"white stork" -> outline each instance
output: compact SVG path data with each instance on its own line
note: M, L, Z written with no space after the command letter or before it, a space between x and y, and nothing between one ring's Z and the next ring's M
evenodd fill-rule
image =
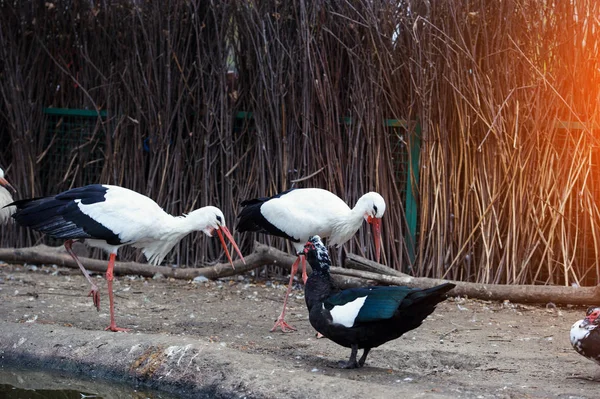
M17 223L57 238L66 240L64 245L67 251L76 262L91 285L90 295L99 311L100 299L97 287L71 248L74 241L81 240L90 246L100 248L110 254L106 275L108 286L110 313L110 326L105 330L118 331L128 331L115 325L114 306L112 285L114 264L117 252L121 246L128 245L140 248L151 264L158 265L175 245L185 236L193 231L202 231L209 236L218 235L228 259L234 265L223 238L224 233L245 264L243 256L226 226L223 213L217 207L207 206L193 211L186 215L177 217L168 214L150 198L123 187L97 184L72 189L51 197L20 200L13 203L18 209L13 215Z
M290 189L269 198L259 198L244 201L240 204L243 208L238 216L239 220L236 228L239 232L252 231L283 237L291 240L298 256L292 267L290 279L284 302L283 309L271 331L275 331L280 326L283 332L296 329L284 321L287 302L292 286L293 278L297 271L300 260L302 261L302 278L305 283L307 279L304 251L304 245L312 236L317 235L329 238L328 245L341 246L353 236L365 220L372 225L377 262L380 256L380 233L381 219L385 211L386 205L382 196L374 191L364 194L357 202L354 208L350 209L344 201L329 191L317 188Z
M13 202L13 198L11 194L8 189L9 189L14 193L16 191L5 178L4 172L0 167L0 225L5 224L9 219L15 209L14 207L5 207L9 204Z

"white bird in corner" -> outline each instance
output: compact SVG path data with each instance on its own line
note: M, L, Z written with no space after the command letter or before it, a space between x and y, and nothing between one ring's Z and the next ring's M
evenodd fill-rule
M302 276L305 284L307 279L304 246L309 239L315 235L328 238L328 245L335 245L340 246L346 242L355 234L362 224L363 220L372 225L375 246L376 260L379 261L380 253L380 236L381 220L386 208L386 204L382 196L375 192L369 192L359 198L354 208L350 209L344 201L329 191L317 188L303 188L285 191L269 198L265 197L244 201L240 204L243 208L238 216L239 220L236 228L238 232L253 231L283 237L291 240L298 256L292 267L290 279L282 311L271 331L275 331L279 327L285 332L296 329L284 321L287 302L293 283L293 278L297 271L301 259L302 263Z
M12 185L5 179L4 171L0 167L0 225L5 224L9 220L10 216L14 213L15 209L14 207L7 207L5 206L13 202L13 198L11 194L8 189L15 193L16 191Z
M88 296L92 296L94 304L99 311L100 299L97 287L72 249L73 242L80 239L90 246L100 248L109 253L109 261L106 274L108 285L110 311L110 325L105 329L112 331L129 331L126 329L117 327L114 315L114 303L112 286L114 263L118 249L126 244L140 248L150 263L154 265L159 265L172 248L185 236L194 231L202 231L209 236L218 235L227 257L233 268L233 263L222 234L227 237L243 262L245 261L238 247L226 226L224 215L219 209L213 206L208 206L195 210L184 216L175 217L167 213L153 200L132 190L117 186L96 184L72 189L54 196L20 200L12 203L18 210L12 215L19 225L29 227L53 237L66 240L64 245L67 251L76 262L91 285L91 290Z

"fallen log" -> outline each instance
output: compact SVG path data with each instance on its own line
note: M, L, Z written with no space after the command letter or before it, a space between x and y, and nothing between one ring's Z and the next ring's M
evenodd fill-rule
M343 251L342 263L344 268L371 272L400 277L408 277L410 276L399 271L384 265L353 254L349 254Z
M465 296L470 298L499 301L507 300L517 303L551 303L558 304L589 305L600 304L600 286L590 287L575 287L528 285L506 285L484 284L450 281L457 285L449 294L453 296ZM228 264L221 263L200 268L176 268L133 262L116 262L114 272L118 275L130 274L151 277L158 273L168 277L179 279L192 279L199 276L214 279L244 273L264 265L274 265L289 269L296 257L271 247L256 243L254 252L246 257L246 265L239 260L234 261L235 270ZM330 267L335 280L345 286L356 286L358 278L385 285L404 285L417 288L427 288L447 282L448 280L412 277L407 275L399 276L338 267ZM16 249L0 249L0 260L10 263L51 264L74 268L78 267L71 257L63 250L44 246ZM81 258L82 262L88 270L96 272L106 272L107 261L86 258ZM347 257L350 261L354 261L356 257ZM354 279L343 279L344 275ZM309 273L310 266L306 265Z
M240 260L234 261L234 270L228 262L197 268L176 268L164 266L154 266L146 263L132 262L115 262L114 275L138 275L146 277L152 277L158 273L168 278L185 279L192 279L199 276L203 276L209 279L221 278L243 273L264 265L275 265L290 269L295 257L271 247L257 243L255 252L245 257L246 265ZM55 264L63 267L78 268L77 264L62 247L49 247L41 244L40 246L14 249L0 248L0 260L9 263L45 264L50 265ZM79 257L82 263L88 271L105 273L107 268L107 261L83 257Z
M577 287L533 285L514 285L484 284L427 278L409 277L399 277L342 268L332 268L331 272L340 275L369 279L380 284L391 285L403 285L418 288L428 288L448 282L456 284L455 288L448 294L452 296L463 296L471 298L496 301L508 300L515 303L537 303L544 304L551 303L565 305L592 305L600 303L600 286L588 287Z

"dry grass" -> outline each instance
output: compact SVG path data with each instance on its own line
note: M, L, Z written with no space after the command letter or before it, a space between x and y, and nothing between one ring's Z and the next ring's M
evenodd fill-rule
M419 186L414 189L419 202L419 229L414 274L490 283L598 284L599 278L598 150L597 132L600 77L598 57L600 6L593 0L552 4L532 0L493 2L458 0L440 2L382 1L307 2L303 1L187 1L165 2L104 1L93 8L87 2L0 2L0 96L0 160L23 197L52 193L86 183L86 168L101 163L101 182L123 185L151 196L169 212L180 213L208 204L219 205L232 225L241 199L272 194L290 187L318 186L331 190L352 204L365 191L378 190L389 203L384 222L384 263L401 270L409 266L403 233L406 225L400 188L396 184L392 149L398 137L382 122L387 118L419 120L423 129ZM71 153L72 163L68 169L49 176L44 159L53 142L45 134L44 106L108 110L108 120L98 119L87 148L101 147L101 156L89 160L89 150ZM173 262L190 265L211 261L221 254L214 243L195 234L179 244ZM40 237L15 228L4 229L2 245L29 245ZM346 247L351 251L371 258L374 252L365 228ZM234 117L238 111L252 111L252 120L240 125ZM265 238L265 242L285 248L285 241ZM579 122L560 128L556 120ZM235 64L237 80L226 73ZM255 237L244 237L246 250Z

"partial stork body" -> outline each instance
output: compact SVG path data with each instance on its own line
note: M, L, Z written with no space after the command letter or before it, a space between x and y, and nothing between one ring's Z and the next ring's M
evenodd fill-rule
M306 266L303 250L304 245L310 237L317 235L328 238L328 244L340 246L350 239L357 231L365 220L372 225L376 252L376 260L379 261L380 253L380 233L381 219L385 211L386 205L381 195L375 192L370 192L363 195L352 209L341 199L329 191L316 188L304 188L288 190L269 198L261 198L244 201L240 204L243 208L238 216L239 220L236 229L241 232L246 231L253 231L283 237L291 240L298 256L292 267L288 288L285 296L283 309L271 331L275 331L279 327L285 332L296 329L284 321L287 302L293 283L293 279L301 260L303 282L307 281Z
M14 207L7 207L7 205L13 202L13 198L9 189L14 193L16 191L5 178L4 172L0 167L0 225L5 224L9 220L10 216L14 213L15 209Z
M74 240L81 240L90 246L100 248L109 253L109 261L106 274L108 285L110 311L110 324L107 330L116 331L127 331L116 326L114 315L114 305L112 284L114 263L118 249L122 246L129 245L140 248L150 263L154 265L160 264L169 251L185 236L193 231L202 231L209 236L218 235L228 258L233 267L232 260L223 238L223 234L227 237L243 261L243 257L226 226L223 213L217 207L209 206L195 210L184 216L176 217L168 214L150 198L128 189L109 185L91 185L69 190L55 196L22 200L11 203L18 208L13 217L19 224L66 241L64 245L67 251L76 262L91 285L90 295L99 311L100 297L97 287L71 248Z

